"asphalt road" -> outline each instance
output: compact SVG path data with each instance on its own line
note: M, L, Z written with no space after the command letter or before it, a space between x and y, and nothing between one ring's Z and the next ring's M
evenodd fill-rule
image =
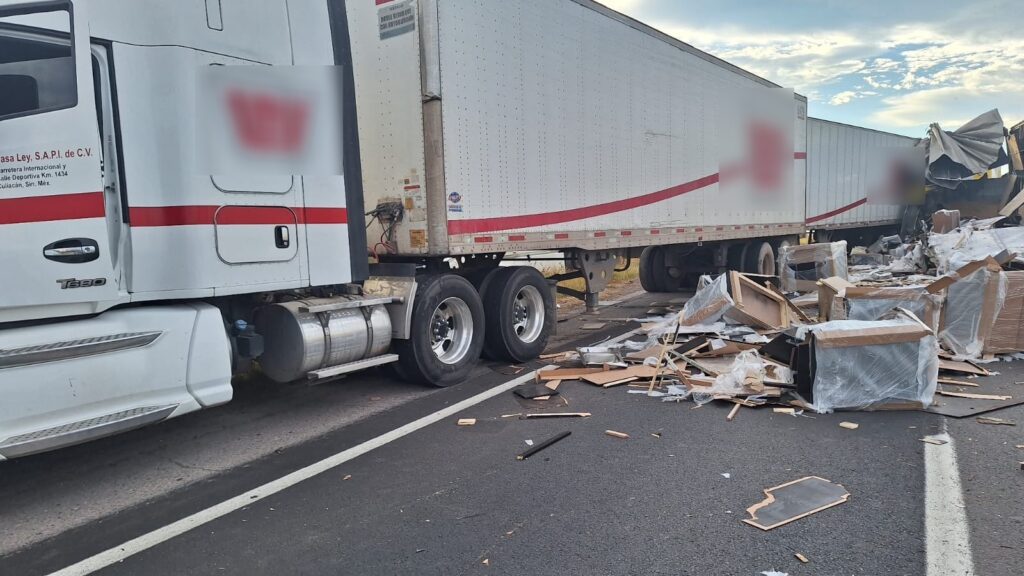
M507 391L210 521L117 561L100 574L752 574L775 570L795 575L941 574L926 568L936 555L925 544L955 533L954 526L934 523L936 501L967 519L974 575L1018 575L1024 558L1024 449L1024 406L989 414L1020 423L1016 426L993 426L918 412L851 413L797 417L744 407L733 422L726 422L727 406L666 403L618 388L601 389L569 381L560 388L568 410L592 412L592 418L539 421L500 417L525 411L524 402ZM506 365L485 365L467 382L445 390L423 390L372 372L318 387L245 383L231 405L95 443L0 466L1 574L42 574L63 568L200 512L517 378ZM843 485L852 494L847 502L768 532L741 523L746 508L764 499L762 490L812 474ZM589 344L637 326L618 319L643 316L648 304L665 296L646 295L561 324L556 350L575 342ZM964 501L925 491L935 470L924 463L927 450L956 457ZM527 440L538 442L564 430L573 435L529 460L516 461ZM998 364L1003 381L1024 381L1024 365ZM919 438L947 432L953 441L933 447ZM606 329L585 333L581 324L608 319ZM474 427L456 427L459 416L479 419ZM629 433L627 441L604 435L607 428ZM838 427L843 420L859 423L857 431Z

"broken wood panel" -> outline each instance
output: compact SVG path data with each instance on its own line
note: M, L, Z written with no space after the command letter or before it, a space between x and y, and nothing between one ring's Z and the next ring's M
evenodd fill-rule
M728 311L726 315L746 324L776 330L781 330L789 327L788 309L783 298L739 273L732 270L729 277L730 293L735 303L734 308Z
M992 374L988 370L969 361L960 361L948 360L939 358L939 370L949 371L982 376L988 376Z
M846 502L849 497L848 491L842 486L816 476L809 476L765 490L765 500L748 508L747 512L751 517L742 521L761 529L767 531L829 508Z
M572 368L548 370L538 372L538 377L541 381L564 380L578 379L582 376L608 371L603 367L598 368Z

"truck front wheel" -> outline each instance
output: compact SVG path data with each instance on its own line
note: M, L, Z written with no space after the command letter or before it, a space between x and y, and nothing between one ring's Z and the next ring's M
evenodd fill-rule
M478 292L468 280L453 274L421 277L413 307L409 339L394 341L394 350L400 356L396 368L405 380L441 387L451 386L465 379L478 361L484 343L485 327L483 306Z
M554 329L556 318L555 300L545 278L537 269L527 266L503 267L491 277L489 284L483 292L483 302L487 317L485 353L490 358L521 362L532 360L543 352Z

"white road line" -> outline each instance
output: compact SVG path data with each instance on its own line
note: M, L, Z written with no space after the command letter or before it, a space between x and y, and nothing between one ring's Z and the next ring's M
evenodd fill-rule
M533 379L536 372L531 372L522 376L402 426L391 431L239 495L150 532L55 572L50 576L71 576L86 575L112 565L226 515L337 467L355 458L496 396ZM619 342L639 333L636 329L606 341L605 345Z
M947 442L942 445L924 444L925 474L925 528L927 576L974 576L974 570L967 518L954 443L951 437L945 431L927 438Z

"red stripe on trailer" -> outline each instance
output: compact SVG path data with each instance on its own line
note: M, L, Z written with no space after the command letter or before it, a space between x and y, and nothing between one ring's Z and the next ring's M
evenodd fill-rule
M637 208L663 201L715 184L719 181L719 174L713 174L699 179L656 192L636 197L591 206L552 212L515 216L457 220L449 220L448 231L450 235L467 234L524 228L536 227L596 217Z
M652 229L648 232L652 235L660 235L660 229Z
M794 159L806 159L808 153L804 152L795 152L794 155Z
M554 235L555 240L556 239L568 239L570 234L566 233L558 233Z
M305 224L347 224L347 210L343 208L311 207L305 208L293 208L266 206L222 206L194 205L190 206L133 207L128 211L131 227L159 227L205 225L246 225Z
M867 198L863 198L855 202L832 211L816 216L807 218L805 222L808 224L817 222L828 219L837 215L847 212L867 203Z
M678 234L682 234L686 233L686 229L684 228L678 228L674 231Z
M510 235L509 237L509 241L524 241L526 240L526 236L524 235Z
M81 193L4 199L0 199L0 224L12 224L70 220L94 218L103 218L105 214L105 209L103 192L86 192Z
M493 237L489 236L482 236L478 237L475 237L474 240L475 243L489 243L493 242Z
M632 231L621 231L621 236L630 236L632 235Z
M601 238L606 236L606 232L601 231L599 232L594 232L593 236L596 238Z

